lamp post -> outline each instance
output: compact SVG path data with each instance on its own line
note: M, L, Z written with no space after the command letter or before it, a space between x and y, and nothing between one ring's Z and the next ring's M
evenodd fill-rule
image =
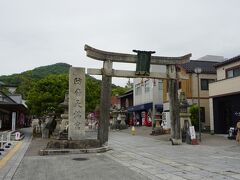
M154 95L154 89L155 87L153 86L156 86L156 81L154 78L153 80L152 83L153 81L152 90L152 118L151 116L152 120L152 133L154 130L155 116L155 112L156 114L155 110Z
M202 71L203 70L199 67L196 67L194 70L194 71L197 75L197 80L198 84L197 82L198 86L198 115L199 129L199 140L201 143L201 122L200 107L200 90L199 83L200 85L199 79L199 75Z

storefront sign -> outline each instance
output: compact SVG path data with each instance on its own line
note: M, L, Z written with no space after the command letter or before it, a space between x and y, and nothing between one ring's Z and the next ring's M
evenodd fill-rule
M189 128L191 140L196 139L196 135L195 131L194 126L190 126Z

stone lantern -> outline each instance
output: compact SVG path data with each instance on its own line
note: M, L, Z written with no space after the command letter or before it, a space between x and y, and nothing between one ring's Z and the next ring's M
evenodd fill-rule
M179 99L180 107L180 120L182 136L182 140L184 143L186 139L187 131L188 131L190 126L191 126L190 113L188 113L188 109L189 105L186 99L185 93L181 91Z
M69 97L68 92L66 92L64 102L59 105L64 108L64 112L65 113L61 114L61 118L63 119L59 119L57 122L57 124L56 128L58 128L59 132L59 138L62 139L67 139L67 133L69 121L68 118L68 101Z

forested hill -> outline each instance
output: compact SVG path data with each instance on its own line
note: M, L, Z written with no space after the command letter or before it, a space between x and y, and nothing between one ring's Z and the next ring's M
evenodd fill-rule
M59 104L64 101L64 96L68 88L68 74L70 65L65 63L59 63L40 67L18 74L14 74L7 76L0 76L0 81L7 85L13 85L17 86L17 93L22 94L23 98L27 100L27 104L30 110L31 114L42 115L54 108L56 112L59 108ZM100 102L101 81L94 78L86 74L86 111L89 112L93 111ZM112 84L112 94L115 95L117 94L120 95L129 89L118 86Z
M69 68L71 65L64 63L56 63L56 64L44 66L38 67L32 70L30 70L23 72L19 74L14 74L6 76L7 75L0 76L0 81L1 81L6 84L10 85L14 85L19 86L24 80L28 79L35 80L39 80L51 75L67 74L69 72Z

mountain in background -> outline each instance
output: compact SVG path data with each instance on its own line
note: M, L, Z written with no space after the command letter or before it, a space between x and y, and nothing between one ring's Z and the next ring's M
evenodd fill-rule
M25 100L27 100L30 111L35 112L32 114L41 114L46 108L50 103L52 107L54 105L56 108L60 102L63 102L65 93L68 89L68 79L69 69L71 65L64 63L58 63L46 66L38 67L32 70L30 70L17 74L8 75L0 76L0 84L2 91L5 85L13 86L17 86L16 93L21 94ZM86 75L86 111L89 112L93 111L98 104L99 106L100 100L101 84L101 80L98 80L93 77ZM127 91L128 89L112 84L112 95L120 95ZM60 89L55 89L61 87L61 93L57 92ZM41 110L37 109L41 107L43 108ZM38 99L38 104L35 104ZM57 96L59 98L52 98ZM45 90L41 90L42 87ZM65 85L62 87L63 83ZM34 107L36 107L34 111ZM46 95L43 94L46 93Z
M8 85L12 85L17 86L21 85L22 81L23 81L26 79L33 80L33 81L42 79L50 75L53 75L68 74L69 70L69 68L72 66L66 63L56 63L56 64L44 66L38 67L31 70L26 71L19 74L6 75L0 76L0 81Z

